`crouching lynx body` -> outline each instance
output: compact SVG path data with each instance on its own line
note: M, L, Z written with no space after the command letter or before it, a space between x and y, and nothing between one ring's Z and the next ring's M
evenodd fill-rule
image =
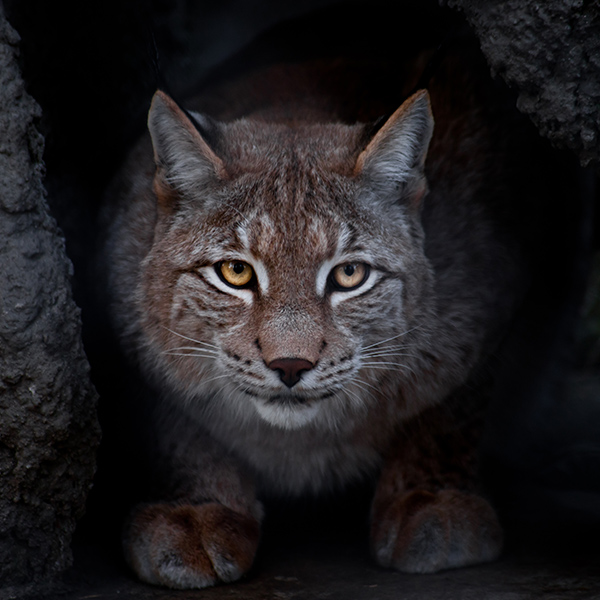
M260 535L261 497L318 493L378 476L371 516L371 544L374 557L380 564L411 572L427 572L494 559L500 551L502 536L493 508L477 492L475 450L490 361L525 294L529 265L522 234L536 199L535 182L516 183L524 150L517 134L511 142L508 120L470 76L449 59L428 87L405 99L412 80L410 75L385 99L361 83L361 68L340 63L272 67L225 85L190 102L198 111L186 113L162 91L155 95L149 117L150 137L141 141L109 194L112 205L106 250L113 320L134 367L142 373L148 395L156 399L158 502L137 507L125 531L126 558L143 580L175 587L200 587L239 578L251 566ZM515 226L515 210L525 225Z

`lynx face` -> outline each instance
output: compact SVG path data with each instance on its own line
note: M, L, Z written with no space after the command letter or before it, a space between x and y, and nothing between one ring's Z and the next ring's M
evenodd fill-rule
M363 126L262 124L248 120L216 125L195 114L193 123L166 95L156 94L149 120L157 167L154 188L158 206L153 245L144 262L139 299L148 349L171 384L184 392L190 404L207 397L227 405L243 419L259 418L279 428L296 429L308 424L336 429L343 417L377 403L379 396L416 376L417 356L410 351L419 334L419 314L427 309L431 275L422 248L422 233L419 223L419 202L425 191L422 169L432 125L426 93L417 94L405 103L367 145Z

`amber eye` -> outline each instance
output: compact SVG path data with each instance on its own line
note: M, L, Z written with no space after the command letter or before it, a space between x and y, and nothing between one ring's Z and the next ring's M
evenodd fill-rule
M332 284L336 289L348 291L359 287L365 282L369 274L369 266L363 263L346 263L337 266L332 270L331 277Z
M216 272L225 283L233 287L238 288L248 286L254 278L254 271L250 265L241 261L223 261L215 265Z

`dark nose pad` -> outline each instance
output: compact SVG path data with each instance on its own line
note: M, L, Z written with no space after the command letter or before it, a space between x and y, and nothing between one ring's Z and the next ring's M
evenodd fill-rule
M300 379L302 373L313 368L314 364L307 360L296 358L284 358L274 360L268 364L268 367L273 370L278 372L280 379L287 387L292 388Z

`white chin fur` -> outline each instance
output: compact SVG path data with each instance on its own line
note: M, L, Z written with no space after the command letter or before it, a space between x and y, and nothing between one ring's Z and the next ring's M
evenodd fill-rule
M286 405L269 403L265 403L259 400L252 399L254 405L259 415L263 420L272 425L281 428L290 430L295 429L299 429L311 422L315 419L321 408L318 403L308 405L304 404Z

